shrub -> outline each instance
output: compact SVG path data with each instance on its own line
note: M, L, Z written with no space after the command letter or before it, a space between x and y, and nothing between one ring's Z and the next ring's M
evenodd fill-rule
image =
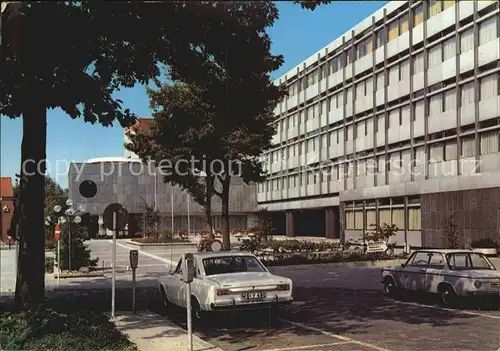
M483 238L472 242L471 246L474 248L495 248L499 249L500 247L499 243L496 242L493 238L489 237L487 238Z
M52 273L54 272L54 268L55 258L53 257L45 257L45 272L48 273Z
M0 344L2 349L11 350L128 350L136 350L135 346L122 334L117 330L107 317L89 311L73 313L61 313L45 307L41 307L32 313L26 312L5 312L0 315Z

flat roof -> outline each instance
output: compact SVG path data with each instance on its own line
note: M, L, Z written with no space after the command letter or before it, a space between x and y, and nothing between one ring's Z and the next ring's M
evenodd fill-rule
M325 56L327 52L330 53L338 48L342 46L342 37L345 37L346 41L352 39L352 33L354 30L354 35L358 35L367 29L372 25L372 17L375 17L376 22L383 19L384 10L387 10L387 13L391 13L407 3L406 1L389 1L388 3L341 35L303 61L298 64L274 81L275 84L279 84L280 80L283 82L288 78L295 76L298 72L306 69Z

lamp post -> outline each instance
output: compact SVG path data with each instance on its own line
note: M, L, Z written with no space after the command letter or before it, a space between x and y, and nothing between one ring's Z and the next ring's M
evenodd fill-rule
M61 224L68 223L68 251L69 249L68 258L68 268L70 272L72 268L72 242L71 223L79 224L82 220L81 215L84 211L84 207L81 205L78 206L76 210L73 208L73 202L70 198L66 202L67 207L63 213L63 208L59 205L54 206L54 211L56 214L60 214L58 221Z

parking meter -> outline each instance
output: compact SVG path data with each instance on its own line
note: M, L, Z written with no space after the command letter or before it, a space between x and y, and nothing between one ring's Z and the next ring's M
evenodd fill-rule
M195 261L192 253L187 253L184 255L183 266L183 281L186 285L185 296L186 300L187 312L187 316L188 346L189 344L188 350L191 351L193 350L192 334L192 323L191 316L192 318L191 305L191 282L193 281L195 274Z
M138 266L138 250L130 250L129 256L130 260L130 266L132 270L132 312L135 313L136 311L136 270Z
M138 250L130 250L130 265L131 269L136 269L138 266Z
M184 257L183 282L187 283L191 283L193 281L195 273L195 269L194 258L192 254L191 253L187 253Z

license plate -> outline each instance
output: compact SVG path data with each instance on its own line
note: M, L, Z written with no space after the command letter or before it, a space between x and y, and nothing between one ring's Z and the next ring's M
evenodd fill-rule
M262 300L266 298L267 294L266 292L250 292L248 293L244 293L242 294L242 298L245 300Z

